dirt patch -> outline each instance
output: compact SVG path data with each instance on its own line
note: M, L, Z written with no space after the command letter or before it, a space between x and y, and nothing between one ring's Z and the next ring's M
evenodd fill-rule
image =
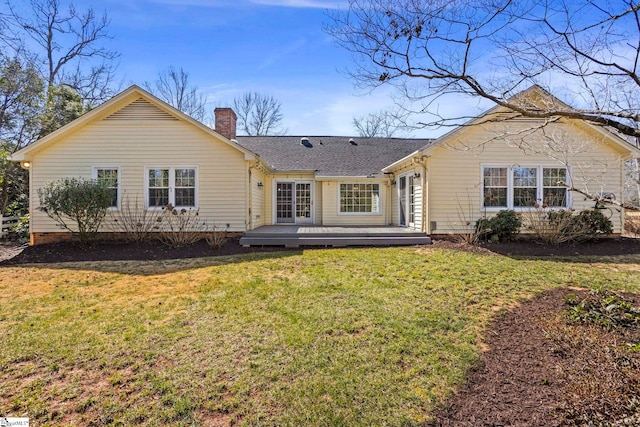
M503 315L487 329L485 344L487 348L461 388L436 414L436 421L431 425L439 427L515 426L633 425L640 420L632 417L640 415L631 403L640 396L640 353L629 349L640 337L640 331L608 331L599 326L570 323L567 319L565 297L570 293L584 295L586 291L565 289L551 291L517 307ZM640 295L624 295L638 307Z

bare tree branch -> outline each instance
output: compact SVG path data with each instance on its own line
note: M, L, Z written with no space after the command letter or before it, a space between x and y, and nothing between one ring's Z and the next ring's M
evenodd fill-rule
M181 68L177 69L171 65L167 70L160 72L157 79L153 82L145 82L144 87L152 93L182 112L201 122L205 122L207 118L206 107L207 100L203 95L198 92L198 88L189 82L189 74Z
M60 0L30 0L28 8L24 8L25 3L8 1L12 28L18 33L32 40L39 49L38 55L44 66L42 76L48 87L62 84L70 87L80 94L85 102L93 104L106 100L115 93L114 80L119 54L106 48L103 43L112 38L108 31L109 21L106 13L100 16L96 15L92 7L80 12L71 3L65 10Z
M282 120L281 103L275 98L269 95L265 95L255 92L248 92L234 99L233 104L233 108L238 117L238 126L241 131L251 136L278 135L284 134L286 130L282 129Z
M405 127L400 118L393 114L392 112L383 110L376 113L370 113L364 116L354 117L352 122L360 137L374 138L372 137L385 137L390 138L401 132Z
M563 117L586 120L592 123L613 128L626 135L640 138L640 103L637 94L640 88L638 69L640 54L640 4L630 0L571 2L560 0L349 0L348 10L329 12L333 23L326 29L339 43L353 54L356 63L350 72L360 86L374 87L384 84L395 85L406 99L420 102L423 107L411 108L415 112L422 113L433 108L435 101L448 94L465 95L491 101L527 117L540 118ZM573 94L572 101L579 100L575 108L559 103L540 107L513 96L534 83L556 94L554 88L564 88L563 92ZM423 126L459 124L460 117L442 116L436 113L431 119L418 121Z

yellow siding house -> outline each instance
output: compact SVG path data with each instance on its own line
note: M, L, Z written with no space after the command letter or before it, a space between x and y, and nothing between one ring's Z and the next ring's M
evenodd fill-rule
M208 223L238 233L266 226L293 225L359 227L404 227L428 234L462 233L479 218L505 209L526 210L534 203L565 209L593 208L593 202L559 184L559 180L594 194L605 194L623 203L624 160L640 156L639 150L610 131L581 121L563 120L534 121L511 116L499 107L438 139L358 138L327 136L293 136L249 137L236 135L236 115L230 108L216 109L215 130L205 126L134 85L73 122L17 152L11 159L29 169L32 245L67 237L46 214L38 210L38 190L48 182L70 177L109 179L114 188L113 212L128 209L158 209L167 204L186 209L197 209L201 218ZM623 209L608 209L616 233L621 233ZM534 97L551 96L534 87L524 94Z

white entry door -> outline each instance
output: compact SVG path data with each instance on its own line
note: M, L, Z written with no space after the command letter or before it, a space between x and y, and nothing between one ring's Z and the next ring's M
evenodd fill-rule
M275 194L276 224L309 224L313 223L313 217L312 213L313 203L313 190L312 182L298 182L293 181L289 182L277 182Z

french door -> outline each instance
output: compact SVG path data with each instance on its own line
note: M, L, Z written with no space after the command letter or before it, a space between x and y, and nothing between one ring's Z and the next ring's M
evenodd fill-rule
M276 224L309 224L313 223L312 207L313 207L313 193L312 182L276 182L275 198L276 220Z
M398 180L399 224L402 226L415 227L415 179L413 174L399 176Z

